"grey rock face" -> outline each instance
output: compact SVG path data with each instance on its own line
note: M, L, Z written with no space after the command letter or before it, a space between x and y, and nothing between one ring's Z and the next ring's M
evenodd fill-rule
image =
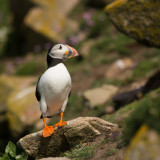
M80 143L81 142L89 142L94 141L97 136L105 134L109 134L111 133L113 128L117 127L117 125L111 123L95 117L81 117L74 119L67 122L67 125L59 129L55 129L55 130L52 136L45 138L42 135L42 131L30 134L20 139L17 144L21 148L31 156L35 158L55 157L60 155L60 153L61 153Z

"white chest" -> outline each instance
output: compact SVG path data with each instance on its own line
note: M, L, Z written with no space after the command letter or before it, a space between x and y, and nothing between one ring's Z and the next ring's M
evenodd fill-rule
M48 106L51 106L53 103L54 105L58 103L58 104L64 102L65 98L69 95L69 93L71 90L71 78L69 73L64 65L62 63L48 69L41 77L39 81L38 87L41 95L45 100Z

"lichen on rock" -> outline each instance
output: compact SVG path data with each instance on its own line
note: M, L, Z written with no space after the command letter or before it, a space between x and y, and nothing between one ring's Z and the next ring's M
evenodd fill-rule
M117 0L112 3L106 6L105 10L111 20L119 30L123 32L129 36L148 45L156 46L160 47L160 29L159 16L160 12L159 8L160 4L160 1L148 0L133 0L135 1L127 0Z
M59 41L64 40L63 37L65 34L69 32L69 30L75 31L78 26L77 27L77 23L66 16L78 2L80 0L73 0L69 2L71 3L66 3L65 2L64 0L44 0L46 1L40 0L30 0L36 4L36 7L34 7L31 9L29 11L24 20L24 23L35 31L40 33L46 37L54 41ZM66 4L65 5L63 5L64 3Z
M0 119L5 113L5 119L7 120L9 127L9 129L13 137L17 137L22 134L27 126L33 126L33 125L39 118L40 114L39 105L35 97L35 85L32 84L36 81L34 77L26 77L6 76L1 76L0 79L0 85L4 85L1 87L2 95L0 99L0 105L1 103L0 111L1 113L1 109L4 114L1 114Z
M160 151L159 153L160 147L160 137L158 133L154 130L149 129L148 126L144 125L143 125L139 130L136 135L132 140L131 143L127 149L124 159L125 160L148 160L146 159L154 160L158 160L160 156Z

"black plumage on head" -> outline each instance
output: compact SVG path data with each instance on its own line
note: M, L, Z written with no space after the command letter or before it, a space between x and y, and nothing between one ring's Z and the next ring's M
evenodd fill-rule
M48 54L49 54L51 50L54 46L58 44L59 43L52 43L49 48L48 50Z

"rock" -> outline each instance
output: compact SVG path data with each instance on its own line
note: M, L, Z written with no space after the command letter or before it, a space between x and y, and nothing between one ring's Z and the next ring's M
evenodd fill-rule
M126 105L130 103L143 97L144 96L143 93L143 87L140 87L140 88L133 90L125 92L120 93L116 95L113 97L113 101L115 104L115 108L118 109L121 107Z
M87 99L88 106L92 108L96 106L97 105L101 105L105 104L108 100L110 100L113 95L117 92L118 88L112 85L103 85L103 86L96 88L88 90L83 93L83 95L85 99L86 101Z
M148 0L136 0L132 1L128 0L117 0L112 3L106 6L105 10L111 20L119 30L131 37L135 38L135 39L144 43L148 45L160 47L160 29L159 16L160 12L159 8L160 4L160 1Z
M112 114L115 110L116 109L112 106L106 106L104 110L104 113L107 114Z
M78 29L78 25L77 22L70 19L68 15L70 12L75 6L79 1L80 0L70 0L70 3L68 3L64 0L16 0L15 2L11 1L9 1L10 10L11 10L13 30L11 34L9 36L12 38L9 38L7 43L6 44L6 48L5 52L7 55L11 55L24 54L28 52L40 52L44 50L48 50L48 47L51 45L47 42L54 41L52 42L57 42L67 40L63 38L71 34ZM20 43L23 41L25 43Z
M104 8L105 5L110 3L114 1L115 0L98 0L100 1L94 0L88 0L90 1L86 1L89 2L86 4L92 7L100 9L98 8Z
M36 7L30 9L24 20L24 23L35 31L54 41L60 41L64 40L64 34L65 34L72 31L73 32L78 27L76 22L71 20L67 16L69 13L73 8L79 1L80 0L70 0L70 3L66 3L66 1L64 0L46 0L48 1L40 0L30 0L36 4Z
M27 88L25 88L22 90L19 89L12 92L9 97L7 107L8 107L7 116L10 126L13 135L16 136L20 134L25 130L26 130L26 127L33 127L34 122L41 118L39 118L41 114L40 110L39 105L35 97L35 86L31 86Z
M11 91L11 89L7 84L6 85L4 81L1 81L1 76L0 78L0 151L3 152L5 147L6 146L8 142L11 138L8 122L6 115L7 110L7 106L6 102L8 95Z
M140 128L140 129L132 140L130 145L128 147L126 151L124 160L159 160L160 154L160 135L155 131L150 129L146 126L145 125Z
M111 134L113 128L117 127L117 125L111 123L95 117L80 117L75 119L74 119L67 122L67 125L59 129L55 129L55 131L51 137L45 138L42 137L42 131L30 134L20 139L17 144L19 148L23 149L26 152L32 157L37 158L53 157L58 156L63 152L80 143L81 141L82 143L94 141L96 137L105 134Z
M119 93L113 97L113 100L115 104L115 107L118 108L125 105L130 103L136 100L141 98L146 94L151 91L156 89L160 87L160 71L158 71L152 75L146 82L142 81L144 82L139 82L139 86L138 84L136 85L136 83L129 86L131 87L129 88L132 88L132 85L133 85L134 89L129 91L124 91L120 93ZM135 90L135 85L136 87L137 85L136 89Z
M134 65L133 61L129 58L123 58L125 59L120 59L116 61L109 67L108 68L105 74L105 76L107 79L111 79L112 81L112 79L123 80L132 76L132 69Z
M38 160L71 160L69 158L63 157L47 157L49 158L44 158Z
M12 135L13 136L17 137L25 131L27 131L27 127L33 126L34 124L39 118L41 114L40 112L39 105L35 97L35 85L33 85L37 79L33 77L19 77L5 76L1 76L0 79L0 83L2 83L10 88L10 90L8 93L6 89L6 91L2 94L6 94L4 93L7 92L7 95L5 95L5 101L3 102L5 105L6 113L6 117L9 124L9 129Z

